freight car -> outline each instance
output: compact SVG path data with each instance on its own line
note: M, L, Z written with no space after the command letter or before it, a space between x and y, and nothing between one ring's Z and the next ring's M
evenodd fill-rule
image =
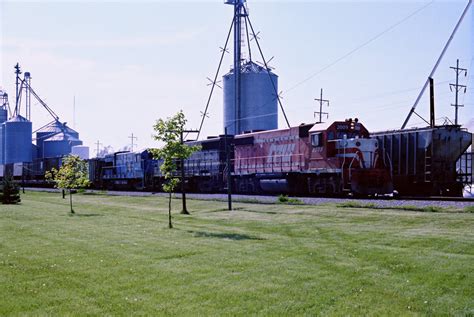
M62 163L62 158L58 157L53 158L34 159L32 162L20 163L13 163L0 165L0 179L3 179L3 177L12 177L16 181L21 184L25 186L32 187L53 187L52 183L45 180L45 173L50 170L54 168L59 169Z
M389 160L395 188L401 196L448 196L461 197L464 185L457 172L456 163L471 144L472 136L468 131L456 125L441 126L380 132L372 133L372 137L378 140L383 152L383 158Z

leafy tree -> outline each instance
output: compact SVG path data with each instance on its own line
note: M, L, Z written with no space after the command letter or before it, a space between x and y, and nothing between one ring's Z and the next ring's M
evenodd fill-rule
M180 181L177 171L178 166L176 162L189 158L193 152L199 150L200 146L190 146L182 143L182 134L187 121L184 114L181 109L176 115L165 120L161 119L157 120L153 128L156 133L153 137L155 140L164 142L165 145L159 149L149 149L155 159L162 160L162 163L160 169L163 174L166 181L163 185L163 190L169 194L169 202L168 206L169 211L168 215L169 223L169 228L172 228L171 207L171 201L172 193L177 187Z
M16 204L20 202L21 201L20 196L19 188L17 184L15 184L11 178L12 177L4 177L4 178L1 185L0 186L0 200L2 204Z
M88 171L86 162L82 160L79 156L75 155L71 155L64 158L62 166L58 170L54 168L50 171L46 173L46 179L52 180L55 184L55 188L60 188L69 191L70 201L70 211L73 215L75 213L73 209L72 200L72 190L89 186Z

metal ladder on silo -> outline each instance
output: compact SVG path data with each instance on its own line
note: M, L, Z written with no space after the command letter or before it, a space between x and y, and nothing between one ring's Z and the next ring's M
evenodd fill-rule
M428 148L425 148L424 163L424 181L427 182L431 182L432 180L432 146L430 145L429 144Z

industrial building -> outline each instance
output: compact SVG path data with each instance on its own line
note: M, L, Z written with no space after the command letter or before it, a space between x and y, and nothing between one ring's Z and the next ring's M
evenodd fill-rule
M36 93L31 86L31 76L29 72L25 72L24 77L20 78L21 71L18 63L15 67L16 79L16 97L14 110L10 110L8 95L5 91L0 91L0 164L28 163L38 159L62 157L74 153L78 153L84 159L88 159L88 148L83 146L83 142L79 138L79 133L69 127L64 123L60 122L58 117L54 112ZM35 97L40 105L53 117L53 121L44 126L36 131L32 131L31 112L31 96ZM23 110L21 105L22 95L25 103L25 107Z

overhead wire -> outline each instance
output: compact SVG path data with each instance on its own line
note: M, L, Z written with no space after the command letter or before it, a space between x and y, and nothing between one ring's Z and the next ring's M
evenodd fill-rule
M341 61L345 59L361 49L369 44L373 42L398 26L402 24L432 4L435 1L433 0L419 8L404 18L397 22L363 43L337 59L329 64L325 66L321 69L310 75L301 81L292 86L284 92L286 93L293 90L299 86L305 83Z

